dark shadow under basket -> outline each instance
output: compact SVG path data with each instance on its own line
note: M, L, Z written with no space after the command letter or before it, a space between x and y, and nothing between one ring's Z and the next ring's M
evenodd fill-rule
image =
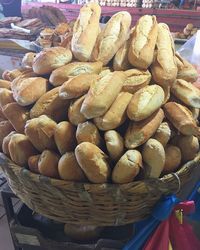
M181 190L184 185L191 180L195 168L200 166L200 152L195 159L186 163L179 171L174 174L169 174L159 179L149 179L142 181L136 181L131 183L119 185L120 184L97 184L69 182L46 177L32 173L28 170L16 165L2 153L0 153L0 164L6 176L10 187L15 194L29 207L34 211L54 220L65 223L97 225L100 226L108 226L128 224L141 220L148 216L151 212L153 207L162 195L171 194Z

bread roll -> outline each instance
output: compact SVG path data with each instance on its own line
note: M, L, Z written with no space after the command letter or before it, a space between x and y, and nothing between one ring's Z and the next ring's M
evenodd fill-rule
M58 170L60 178L67 181L73 181L78 182L85 181L86 179L86 178L76 159L75 154L72 152L66 152L60 159L58 163Z
M10 156L9 149L9 143L11 138L13 134L16 134L16 131L11 131L10 133L3 138L2 147L2 149L3 153L9 156Z
M125 121L126 117L127 117L126 112L128 105L129 104L132 97L132 94L125 92L121 92L114 101L109 109L104 115L100 117L94 118L94 122L99 129L102 130L109 130L114 129L118 127Z
M86 121L87 120L84 115L80 112L82 104L85 98L85 96L83 96L81 97L75 101L71 103L71 104L68 110L68 118L69 120L72 124L77 126L80 123L82 123Z
M200 108L200 89L196 88L193 84L184 80L178 79L173 83L171 90L171 91L175 97L176 97L182 101L185 104L192 107L196 108Z
M160 142L163 146L164 147L166 146L171 137L172 133L172 132L168 123L166 122L162 122L164 123L161 123L155 134L153 138Z
M192 114L186 107L174 102L169 102L165 104L164 107L165 114L168 119L174 126L176 128L184 135L193 135L200 136L200 131L198 127L197 126L196 122L192 116Z
M53 86L59 86L61 85L72 77L83 74L87 73L92 74L99 74L101 71L102 67L102 63L100 62L74 62L54 70L50 76L49 80Z
M198 124L199 123L198 120L200 113L200 109L198 108L189 107L190 110L194 119L197 123Z
M3 79L8 81L12 81L23 73L21 71L20 69L16 69L9 71L7 70L3 72L2 77Z
M86 73L74 77L63 83L64 84L60 87L59 94L60 98L65 99L71 99L80 97L87 93L92 83L98 79L98 75L96 74L92 74Z
M22 167L26 166L28 162L28 158L33 155L36 155L37 153L36 149L33 146L29 140L28 137L22 134L21 134L15 133L17 134L13 134L10 140L9 145L9 150L10 156L13 162Z
M36 54L37 53L29 52L25 54L22 60L22 66L25 67L30 68L28 67L32 68L33 62L36 56Z
M12 89L14 98L19 105L23 106L27 106L34 103L35 102L43 95L47 92L47 81L45 78L39 77L31 77L33 78L29 78L23 79L16 84L14 85L12 85Z
M54 70L64 65L69 63L72 59L72 54L70 50L62 47L54 47L52 48L48 48L44 49L39 53L37 55L34 60L33 65L33 71L37 74L38 74L42 75L51 73Z
M78 163L82 169L89 180L93 183L106 183L108 180L110 176L110 167L108 163L108 158L106 154L95 145L89 142L83 142L76 147L75 151L75 155L78 162Z
M151 85L143 88L137 91L133 96L128 106L127 110L127 114L130 119L135 121L139 121L143 120L147 118L160 108L164 101L164 92L162 88L158 85Z
M2 146L4 138L11 132L13 131L13 128L10 122L8 121L1 121L0 124L0 149L2 149Z
M165 163L163 171L164 174L167 174L173 172L177 170L181 162L181 151L178 147L171 145L167 145L165 149L165 154L166 156Z
M120 183L120 184L132 182L134 179L138 174L142 165L142 157L139 151L135 150L128 150L120 159L115 166L112 173L112 181L115 183Z
M180 135L177 139L177 146L180 148L182 157L182 161L185 162L189 161L194 159L196 155L199 151L199 142L197 137L193 136L185 136Z
M147 141L156 131L162 122L164 118L164 113L162 109L159 109L159 110L152 114L151 116L144 120L139 122L130 122L129 126L125 134L125 144L126 148L131 149L133 149L141 145Z
M123 91L128 92L133 94L140 89L148 85L151 79L151 75L149 71L144 71L136 69L131 69L124 72L126 74L127 78L124 83L122 89Z
M122 156L124 149L124 141L120 134L116 131L114 130L110 130L105 132L104 137L106 143L106 147L110 158L114 161L120 160L118 159Z
M121 90L121 89L126 78L126 76L123 72L117 71L108 74L103 77L100 78L92 84L88 93L86 96L81 108L81 112L85 117L89 119L97 117L102 115L106 113L106 112L110 107L118 95Z
M163 92L164 90L164 96L165 94L163 105L164 103L165 105L166 101L167 103L170 98L170 90L171 90L170 86L162 86Z
M198 78L198 73L194 66L188 62L188 61L183 58L177 53L176 54L176 61L178 69L177 79L182 79L189 82L196 82Z
M111 72L111 69L107 67L103 67L102 70L99 75L100 77L104 77L105 75Z
M79 15L73 27L73 35L71 44L72 51L75 58L81 61L87 61L90 59L99 31L99 21L101 13L101 9L98 3L89 3L85 5L80 9Z
M151 66L151 71L153 78L158 85L165 86L172 85L175 80L177 76L178 71L175 58L175 54L174 43L167 25L163 23L159 23L158 26L158 35L156 45L155 58L153 63Z
M163 170L165 163L165 151L163 145L158 141L154 139L149 139L145 144L142 151L142 156L143 160L147 165L145 169L145 173L147 177L152 178L158 178Z
M56 145L61 155L62 155L67 152L71 151L75 149L76 141L76 135L75 137L76 130L74 126L69 122L65 121L58 123L54 131L54 137Z
M33 155L35 156L30 156L28 159L28 164L30 171L34 173L39 174L39 169L38 164L40 156L41 155Z
M42 96L38 99L38 100L34 105L30 111L30 117L33 118L38 117L44 114L50 117L54 120L58 122L66 119L66 113L68 108L70 104L70 101L68 100L64 100L59 97L59 87L57 87L47 92Z
M10 103L3 107L2 111L5 116L10 122L14 128L17 132L22 133L24 132L24 129L26 122L29 118L29 112L27 108L21 106L14 102L12 103Z
M40 117L32 119L27 121L25 127L25 133L36 149L40 152L41 152L46 149L56 149L55 141L54 140L54 132L57 126L56 122L55 122L51 119L45 115L41 115Z
M59 178L58 168L59 156L57 154L52 151L48 150L44 150L40 156L38 163L38 167L40 174L44 175L45 176L55 178Z
M9 90L5 88L0 88L0 107L2 108L6 105L10 103L15 102L15 100L14 100L12 91Z
M11 88L11 82L6 80L0 79L0 88L5 88L10 90Z
M100 146L101 146L102 140L102 139L97 128L92 122L86 121L86 122L78 124L78 126L76 132L76 137L78 144L79 144L83 142L89 142L95 145Z
M113 15L107 23L106 25L99 35L96 42L93 52L92 57L94 61L99 61L103 62L103 65L105 65L109 62L124 43L127 39L128 39L127 34L129 34L129 30L131 23L131 15L126 11L122 11Z
M129 62L135 67L146 70L152 63L153 61L154 51L156 43L158 28L157 22L155 16L145 15L138 20L132 35L131 45L130 46L128 56Z

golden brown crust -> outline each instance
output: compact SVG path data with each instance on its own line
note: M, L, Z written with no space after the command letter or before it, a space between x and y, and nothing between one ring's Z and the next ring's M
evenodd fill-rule
M165 149L165 154L166 156L165 163L163 171L164 174L167 174L173 172L177 170L181 162L181 151L178 147L171 145L167 145L167 147Z
M15 102L14 98L13 97L13 92L5 88L0 88L0 107L2 108L6 105L10 103Z
M9 121L0 121L0 149L2 149L2 147L3 141L6 136L13 131L13 127Z

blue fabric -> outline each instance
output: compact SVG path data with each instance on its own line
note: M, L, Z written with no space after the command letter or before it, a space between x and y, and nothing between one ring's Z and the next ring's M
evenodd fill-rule
M193 200L195 203L195 212L188 217L193 220L200 221L200 182L198 182L194 189L188 198L188 200Z

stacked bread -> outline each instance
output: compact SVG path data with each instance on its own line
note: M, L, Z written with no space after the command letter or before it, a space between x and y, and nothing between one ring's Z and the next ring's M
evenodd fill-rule
M198 29L197 27L193 27L195 26L191 23L190 23L186 25L184 29L180 32L177 32L173 33L174 38L184 39L188 39L190 38L197 33Z
M45 49L37 55L31 54L26 55L23 61L24 68L19 70L5 72L0 83L0 102L1 120L0 141L3 152L7 155L17 164L23 167L28 167L32 172L55 178L60 178L67 181L101 183L111 182L116 183L128 183L140 178L157 178L167 173L175 171L185 162L193 159L199 150L199 143L200 129L198 125L200 102L200 91L192 84L197 78L197 73L194 67L174 52L174 44L168 26L162 23L158 24L155 16L144 16L139 19L135 27L131 28L131 17L129 13L124 11L114 14L101 32L99 26L99 20L101 13L101 8L96 3L91 3L81 8L79 16L74 25L70 49L59 47Z

